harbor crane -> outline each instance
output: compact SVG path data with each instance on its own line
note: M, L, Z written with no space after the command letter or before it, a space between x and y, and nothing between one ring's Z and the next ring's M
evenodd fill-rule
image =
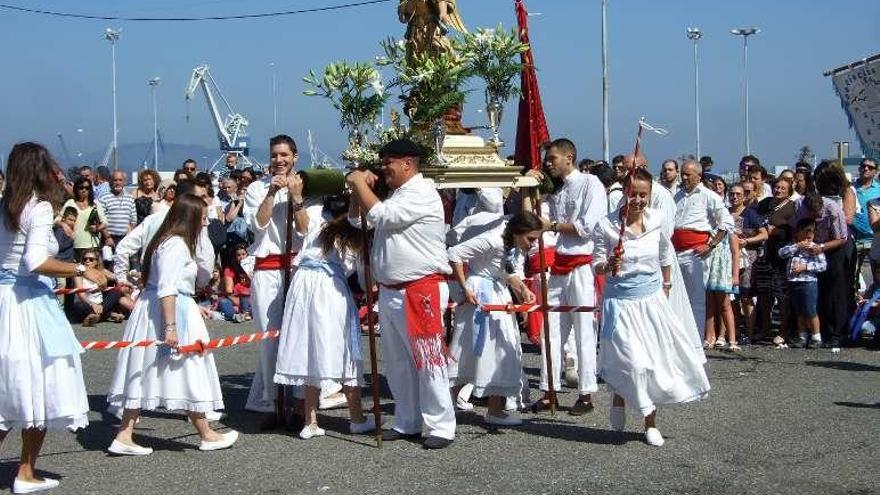
M187 102L193 99L196 91L201 88L206 100L210 114L217 132L220 148L222 154L213 164L209 170L213 172L217 166L227 155L232 154L237 156L239 164L255 167L260 167L248 158L249 146L249 137L246 131L249 121L239 113L234 112L229 102L223 94L210 72L208 65L204 64L194 68L185 93L185 98ZM214 95L215 91L225 106L227 113L226 118L222 118ZM187 121L189 116L187 111Z

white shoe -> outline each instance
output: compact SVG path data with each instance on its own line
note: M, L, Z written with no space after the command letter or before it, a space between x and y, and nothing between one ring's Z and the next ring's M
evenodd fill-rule
M299 437L305 440L311 439L311 438L325 435L325 430L321 428L316 425L307 425L299 432Z
M657 428L648 428L645 433L647 444L658 447L664 445L665 441L661 434Z
M33 482L26 481L16 478L14 482L12 492L15 494L19 494L32 493L55 488L59 486L60 482L54 479L45 478L41 481Z
M506 414L503 416L497 416L487 413L485 416L485 421L489 424L497 426L501 426L508 427L518 426L522 424L522 420L517 416L513 414Z
M204 451L209 451L225 449L231 447L237 440L239 436L239 432L232 430L222 435L224 439L210 442L206 441L200 442L199 450Z
M225 414L219 411L207 411L205 414L205 419L209 421L218 421L222 420L225 416Z
M137 445L130 445L114 439L109 448L108 447L108 452L118 455L133 456L144 456L152 454L153 450L152 448L144 447Z
M457 410L464 411L471 411L475 408L473 404L465 400L463 400L459 397L457 397L455 406Z
M350 434L362 434L374 431L376 429L375 418L372 416L367 416L364 422L358 423L350 422Z
M340 393L336 393L338 394L331 395L325 398L321 398L319 404L319 409L324 410L333 409L342 407L347 406L347 400L344 394Z
M617 432L621 432L625 429L626 421L626 411L624 406L611 406L610 411L610 424L612 429Z

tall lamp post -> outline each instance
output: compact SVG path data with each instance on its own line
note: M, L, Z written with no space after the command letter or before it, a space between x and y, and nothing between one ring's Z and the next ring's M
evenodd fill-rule
M602 53L601 59L602 67L602 100L603 122L603 158L606 163L610 163L610 158L608 104L608 88L609 90L608 77L607 46L607 18L606 14L607 8L607 0L601 0L601 21Z
M751 154L750 149L749 122L749 101L748 78L748 37L760 33L760 29L756 27L745 27L731 30L731 34L738 36L742 36L743 40L743 82L744 104L744 126L745 152L747 155Z
M154 77L148 80L148 83L151 88L152 103L153 107L154 127L154 169L158 171L158 118L157 95L157 87L160 81L160 77Z
M687 38L693 41L694 70L695 84L695 127L696 155L699 159L701 155L700 136L700 108L699 85L698 41L702 38L703 33L699 28L693 27L687 27Z
M116 66L116 54L115 47L121 33L121 29L106 28L103 37L111 43L112 69L112 89L113 111L113 128L112 151L112 158L114 170L118 170L118 136L117 113Z

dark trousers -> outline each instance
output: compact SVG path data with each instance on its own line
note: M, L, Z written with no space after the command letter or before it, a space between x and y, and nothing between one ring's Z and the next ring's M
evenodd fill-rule
M826 270L818 275L819 288L818 313L820 320L823 340L829 340L835 338L844 341L847 335L848 320L853 311L854 305L853 295L850 289L852 280L851 271L853 245L851 240L838 249L825 253L827 264Z

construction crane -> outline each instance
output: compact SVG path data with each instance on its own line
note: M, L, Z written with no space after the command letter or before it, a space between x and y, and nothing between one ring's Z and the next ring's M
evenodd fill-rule
M58 131L57 135L61 148L63 154L67 163L68 167L76 166L77 164L73 159L65 142L62 133Z
M248 159L249 143L249 137L246 131L249 122L244 116L234 111L217 84L210 72L208 65L203 64L194 68L184 96L188 103L193 98L197 89L201 88L206 100L211 117L215 126L222 154L211 166L210 171L214 170L221 161L229 154L235 154L238 158L238 163L249 166L259 166ZM215 91L226 107L227 113L225 119L221 117L214 94ZM188 110L186 119L189 120Z

